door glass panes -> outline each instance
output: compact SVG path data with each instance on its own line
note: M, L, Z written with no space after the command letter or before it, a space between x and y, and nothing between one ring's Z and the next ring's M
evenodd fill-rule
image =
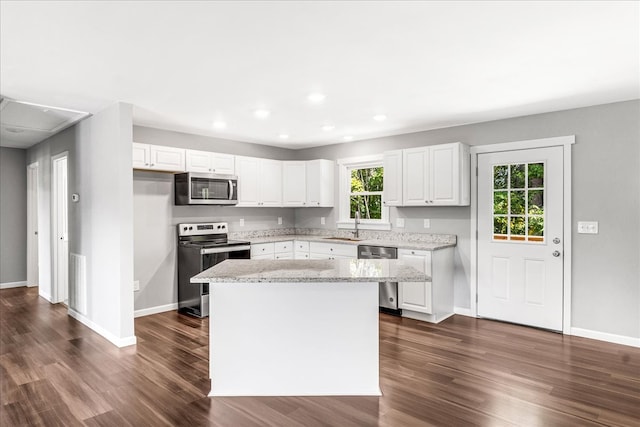
M541 162L534 163L522 163L493 166L493 240L497 241L544 242L544 180L545 164Z

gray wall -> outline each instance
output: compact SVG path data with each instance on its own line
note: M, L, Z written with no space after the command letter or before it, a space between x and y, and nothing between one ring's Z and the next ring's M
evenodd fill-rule
M68 150L68 192L80 194L80 202L69 204L69 252L86 256L87 300L86 310L80 313L80 318L92 328L116 344L131 343L134 336L132 279L133 274L133 203L131 170L132 110L129 104L116 104L29 149L27 155L28 163L39 161L39 232L40 294L50 300L52 293L52 249L53 240L51 234L51 157ZM70 289L70 310L79 310L72 298L74 290Z
M228 222L230 231L246 231L293 227L295 223L295 210L291 208L251 208L204 206L174 206L173 185L173 174L142 171L133 171L134 228L134 279L140 281L140 290L134 293L134 309L140 310L177 303L176 225L185 222L204 222L221 221ZM133 126L133 141L138 142L241 155L288 160L295 155L295 151L278 148L150 128ZM246 221L242 228L239 223L240 217ZM282 225L278 225L278 217L282 218Z
M27 277L27 246L26 242L27 232L27 196L26 151L22 149L0 147L0 284L7 283L26 281Z
M337 159L382 152L388 150L460 141L473 146L568 135L576 135L576 143L573 147L572 178L573 182L572 205L573 210L572 305L572 327L632 337L640 337L640 215L640 100L624 102L455 127L302 150L295 153L298 159L328 158ZM407 217L405 231L425 232L421 226L423 217L432 219L430 232L457 234L459 239L456 253L455 306L469 307L470 242L469 235L469 207L426 208L390 208L392 224L397 217ZM296 213L296 224L319 226L320 212L299 209ZM599 220L599 235L576 234L576 223L581 220ZM328 219L326 228L334 228L334 222Z

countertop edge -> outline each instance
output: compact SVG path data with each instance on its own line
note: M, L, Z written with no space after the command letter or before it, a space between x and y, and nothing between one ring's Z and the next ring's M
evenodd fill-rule
M275 243L289 241L308 241L351 245L355 246L362 245L374 246L393 247L400 249L410 249L431 251L449 248L456 247L457 243L421 242L392 241L371 239L355 241L342 240L338 239L330 239L325 236L309 235L280 235L278 236L273 236L253 238L247 238L241 239L252 244Z

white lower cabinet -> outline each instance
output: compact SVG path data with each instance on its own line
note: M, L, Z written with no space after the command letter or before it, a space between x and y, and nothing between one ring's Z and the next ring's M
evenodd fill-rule
M274 259L278 260L281 259L294 259L294 250L293 241L286 241L284 242L278 242L274 243Z
M251 252L251 259L274 259L274 243L262 243L260 244L252 244L250 252Z
M431 276L432 280L425 282L399 282L398 297L399 308L403 309L402 316L437 323L447 318L453 314L453 248L446 248L441 250L430 251L403 249L398 249L398 259L407 264Z
M310 259L327 259L350 258L357 258L357 245L316 242L309 242L309 253Z
M309 242L307 241L294 241L294 258L297 259L308 259L310 258L309 249Z

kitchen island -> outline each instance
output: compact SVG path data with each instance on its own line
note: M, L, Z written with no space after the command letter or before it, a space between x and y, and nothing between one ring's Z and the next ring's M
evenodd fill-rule
M336 259L332 260L227 260L193 277L192 283L210 283L210 360L211 396L375 395L379 395L378 288L381 281L423 282L430 280L429 276L397 260Z

